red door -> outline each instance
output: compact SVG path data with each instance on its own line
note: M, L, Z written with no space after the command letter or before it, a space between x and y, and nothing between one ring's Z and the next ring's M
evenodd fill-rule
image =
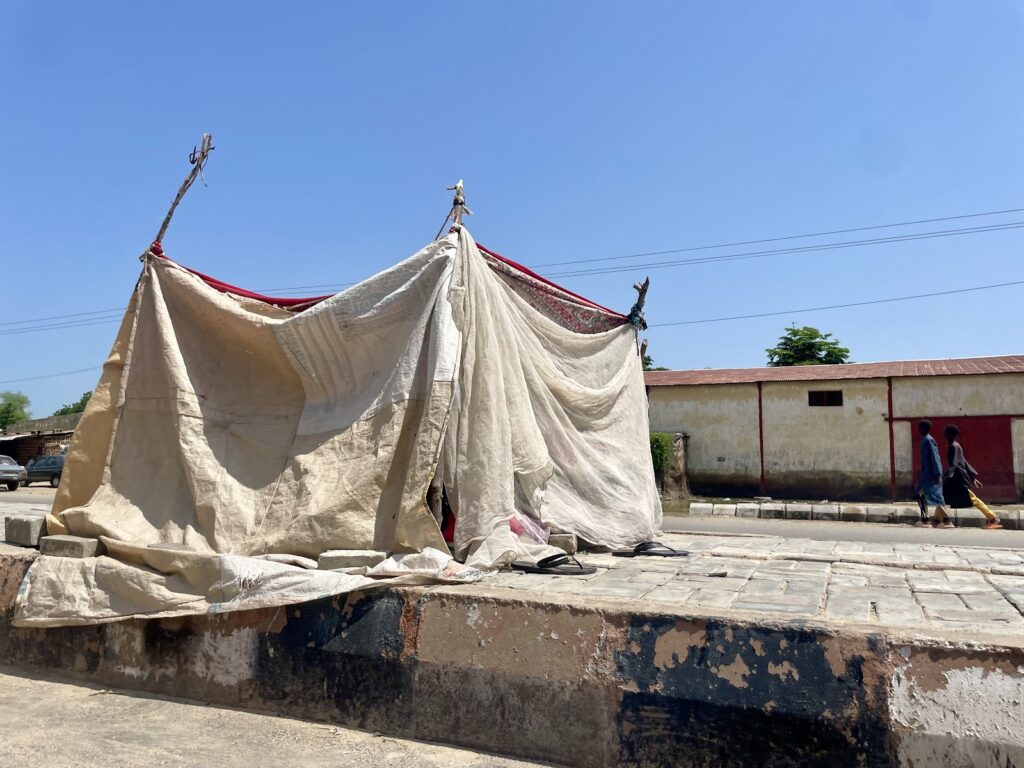
M932 418L932 433L939 445L940 455L944 468L948 466L946 455L946 444L943 434L944 427L953 423L961 430L959 439L968 461L976 470L984 486L975 493L985 501L998 502L1016 502L1018 498L1014 477L1011 429L1011 419L1005 416L977 417ZM920 471L920 437L916 429L917 420L910 422L913 430L913 461L915 481Z

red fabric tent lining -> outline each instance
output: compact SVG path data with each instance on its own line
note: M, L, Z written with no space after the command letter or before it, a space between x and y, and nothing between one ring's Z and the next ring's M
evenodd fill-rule
M293 309L301 311L329 298L335 294L305 298L292 298L272 297L247 290L227 283L207 275L189 267L173 262L182 268L200 278L211 287L219 291L237 296L256 300L287 309ZM162 254L156 254L161 258L174 261Z
M602 311L627 321L627 316L596 303L559 285L548 279L534 272L530 269L477 243L477 247L482 251L529 276L570 296L588 306Z
M297 311L307 309L329 298L335 294L305 298L292 298L272 297L244 289L214 278L189 267L173 262L190 273L194 274L216 290L226 293ZM545 278L526 267L478 244L480 250L510 266L539 281L554 288L588 306L627 321L627 316L591 301ZM160 251L153 249L157 256L173 261Z

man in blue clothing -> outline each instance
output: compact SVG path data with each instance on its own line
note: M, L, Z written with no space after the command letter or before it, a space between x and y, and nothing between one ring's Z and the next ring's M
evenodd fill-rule
M942 484L943 471L937 442L931 434L932 423L926 419L918 423L918 431L922 438L920 444L921 472L915 487L915 493L921 500L921 516L917 526L922 527L930 524L937 528L954 528L945 507ZM927 514L928 504L935 506L935 517L930 522Z

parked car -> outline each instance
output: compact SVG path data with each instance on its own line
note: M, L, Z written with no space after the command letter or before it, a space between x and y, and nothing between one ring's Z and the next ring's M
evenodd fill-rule
M23 485L28 485L35 482L48 482L52 488L58 487L61 478L66 456L58 455L56 456L44 456L35 461L27 471L27 478Z
M28 475L26 469L18 464L13 458L5 455L0 455L0 484L4 484L9 491L14 491L21 485L28 482Z

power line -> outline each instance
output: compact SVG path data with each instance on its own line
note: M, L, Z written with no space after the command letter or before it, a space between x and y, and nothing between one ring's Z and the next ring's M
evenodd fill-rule
M71 321L64 323L55 323L43 325L37 327L5 329L0 331L0 336L13 335L19 335L54 330L78 328L106 324L120 321L123 316L123 309L116 316L79 321Z
M714 263L799 253L810 253L836 249L921 240L1024 228L1024 220L1004 224L949 230L858 240L762 251L743 252L718 256L710 256L633 265L549 273L548 277L564 277L619 273L705 263Z
M816 307L733 316L650 324L649 328L712 323L748 319L769 317L792 314L881 304L914 300L972 292L1013 286L1024 285L1024 280L994 284L920 294L854 302Z
M752 259L770 256L817 252L845 248L894 243L1024 228L1024 221L1005 223L867 239L801 246L789 248L746 252L649 263L550 273L548 277L569 277L619 273L643 269L658 269L696 264ZM10 326L0 331L0 335L5 335L82 327L112 322L118 319L124 309L108 309L0 323L0 326ZM920 223L960 219L1020 211L1024 209L1006 209L1006 210L946 217L833 231L833 233L872 230ZM296 290L323 289L337 289L351 286L356 283L331 283L323 284L262 289L263 294L274 295ZM724 247L741 243L695 247L627 256L577 260L563 264L593 262ZM822 235L831 233L818 233L814 235L798 235L745 242L750 243L769 242ZM33 324L66 319L67 323L53 323L39 328L22 328ZM100 316L118 313L107 317Z
M93 315L105 314L112 312L124 312L124 308L112 308L110 309L61 315L52 316L27 320L1 322L0 326L24 325L39 322L69 318L78 318Z
M533 269L554 266L649 257L702 250L707 250L809 238L914 225L1021 212L1024 208L1016 208L943 217L835 230L823 232L802 234L770 238L699 246L618 256L573 260L530 265Z
M654 328L712 323L769 317L809 312L813 312L915 300L967 293L1000 288L1024 285L1024 280L1015 281L919 294L853 302L815 307L732 316L650 324L649 328ZM36 376L5 380L0 380L0 384L7 384L40 380L99 370L99 366Z
M43 375L4 380L0 380L0 384L7 384L47 379L99 370L102 366L92 366L92 367Z

